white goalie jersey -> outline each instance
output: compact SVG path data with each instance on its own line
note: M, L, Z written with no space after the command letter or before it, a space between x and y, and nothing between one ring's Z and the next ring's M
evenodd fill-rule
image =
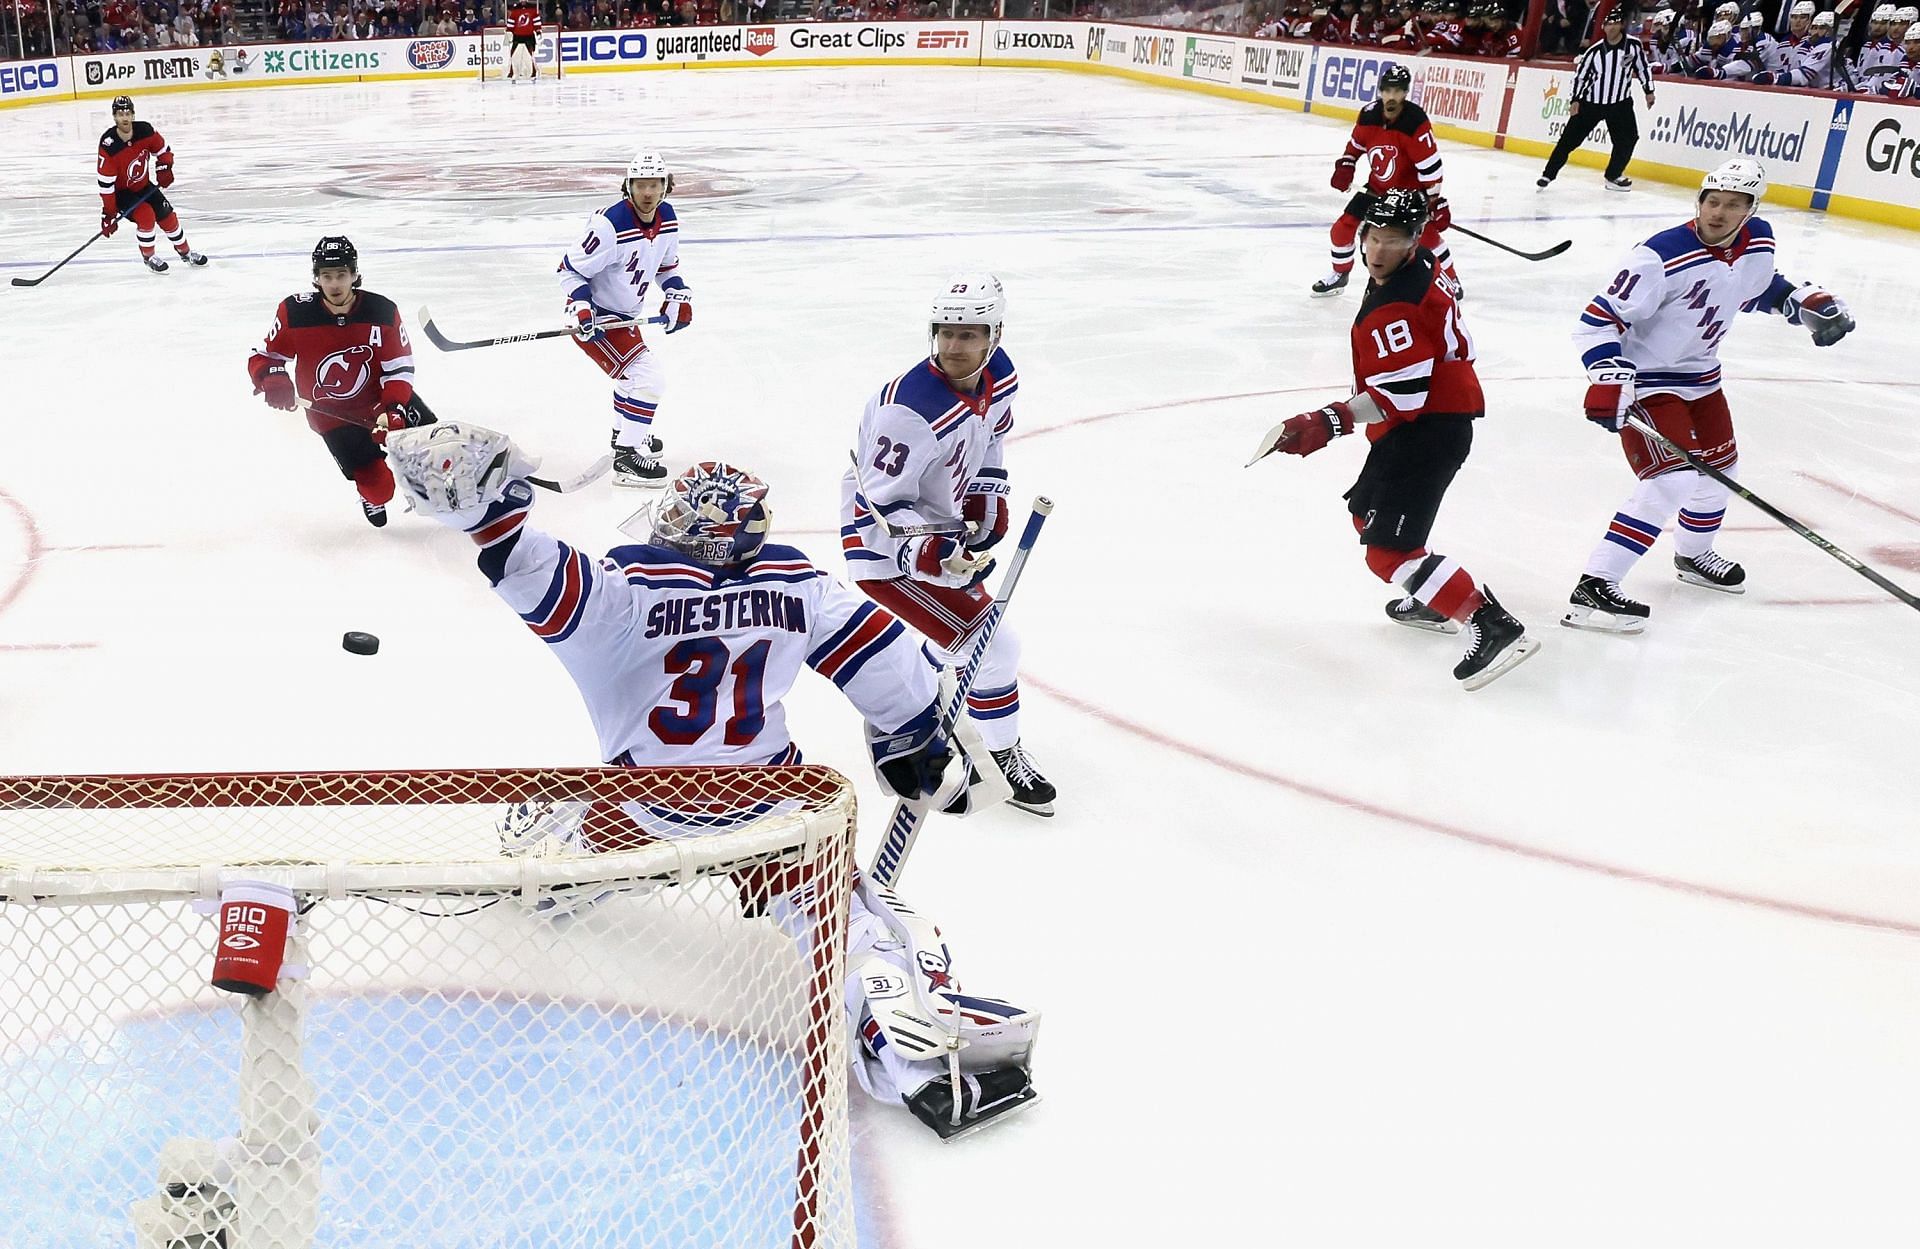
M918 642L893 616L818 568L795 548L769 545L747 566L721 571L692 562L669 548L647 545L618 546L597 559L535 529L518 528L525 509L496 516L486 527L513 536L493 588L567 668L586 704L606 762L626 766L790 763L797 760L782 703L804 665L833 681L871 724L894 732L927 708L938 692L937 670ZM495 575L484 552L482 570Z
M1003 476L1002 441L1013 426L1012 400L1019 387L1017 373L1005 350L994 350L972 395L959 394L929 358L888 384L869 401L863 413L854 452L857 465L842 477L841 538L850 576L857 580L891 579L907 575L898 563L902 540L891 537L876 521L876 514L897 528L945 523L959 526L968 483L982 474Z

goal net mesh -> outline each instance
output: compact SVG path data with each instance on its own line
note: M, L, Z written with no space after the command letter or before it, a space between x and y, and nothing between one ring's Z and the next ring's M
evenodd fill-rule
M0 1241L49 1249L355 1246L850 1246L854 1240L846 1119L846 1040L840 1003L854 810L849 784L828 768L534 770L0 778L0 1200ZM298 912L278 990L249 998L209 987L221 886L240 879L291 887ZM180 1229L219 1226L228 1239L192 1241Z

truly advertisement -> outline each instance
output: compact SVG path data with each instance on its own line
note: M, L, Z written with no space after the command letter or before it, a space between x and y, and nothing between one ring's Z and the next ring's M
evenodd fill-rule
M1223 40L1190 36L1185 38L1182 71L1184 77L1225 84L1234 82L1236 73L1235 45Z
M1309 47L1248 42L1241 46L1240 80L1243 85L1270 88L1296 94L1304 87Z

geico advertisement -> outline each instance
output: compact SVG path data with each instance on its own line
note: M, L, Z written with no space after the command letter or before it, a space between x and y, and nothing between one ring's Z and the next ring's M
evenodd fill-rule
M919 23L738 26L638 31L568 32L561 37L561 54L567 65L603 65L745 63L768 57L778 60L885 58L907 60L976 59L981 39L978 23Z

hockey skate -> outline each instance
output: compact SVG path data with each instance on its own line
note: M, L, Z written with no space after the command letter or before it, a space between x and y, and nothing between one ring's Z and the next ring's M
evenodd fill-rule
M905 1101L908 1109L943 1140L952 1140L978 1130L990 1122L1031 1104L1038 1096L1025 1069L1016 1065L960 1075L960 1103L956 1117L952 1079L943 1076L930 1081Z
M1643 631L1650 613L1649 606L1624 596L1618 585L1595 575L1583 575L1570 597L1570 608L1563 616L1561 622L1564 626L1591 631L1633 634Z
M1624 175L1610 176L1605 178L1605 184L1610 190L1625 192L1631 190L1633 185L1632 180Z
M1014 745L1004 750L991 751L991 755L1012 788L1012 795L1006 800L1013 806L1043 817L1050 817L1054 814L1053 803L1057 790L1035 767L1019 741L1015 741Z
M613 448L612 476L615 486L639 488L658 488L666 485L667 473L659 457L663 449L663 441L650 435L646 438L646 446L639 448L626 447L616 442Z
M368 522L375 527L384 527L387 522L387 513L385 505L379 504L374 504L362 499L361 504L365 516Z
M1386 615L1395 622L1413 628L1449 635L1459 633L1460 627L1458 623L1422 604L1410 596L1386 603L1385 608Z
M148 255L143 258L144 263L151 272L158 273L166 273L169 269L168 263L156 255Z
M1525 635L1524 625L1504 609L1490 591L1482 588L1484 602L1472 615L1466 625L1467 644L1462 658L1454 669L1454 675L1468 691L1478 690L1526 660L1539 649L1539 643Z
M1313 283L1311 290L1313 297L1325 297L1336 295L1347 286L1351 273L1330 273L1329 275Z
M1745 569L1739 564L1709 550L1696 557L1675 556L1674 563L1678 579L1683 582L1731 594L1744 594Z
M185 264L195 267L204 267L209 260L205 255L189 249L183 252L178 253L179 259Z

